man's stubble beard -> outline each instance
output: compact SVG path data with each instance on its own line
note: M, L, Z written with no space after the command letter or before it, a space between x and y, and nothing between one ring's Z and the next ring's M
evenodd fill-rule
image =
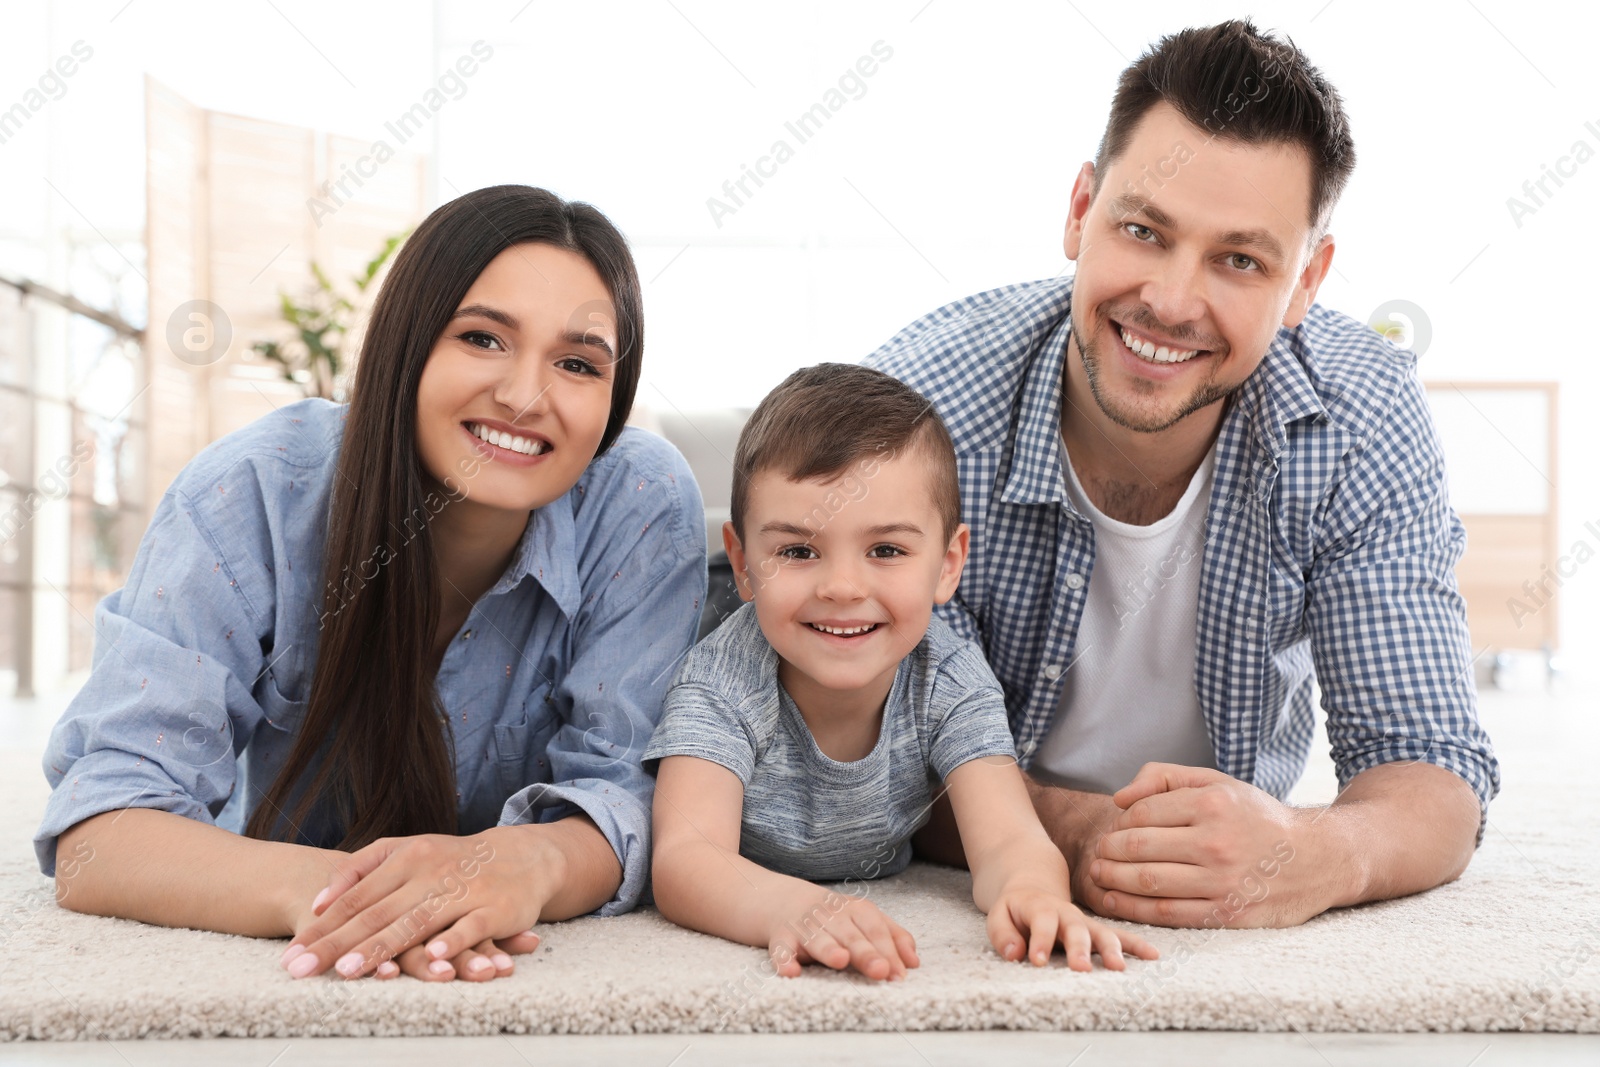
M1118 426L1140 433L1157 433L1165 430L1197 411L1225 398L1242 385L1242 381L1230 388L1220 386L1209 379L1203 381L1170 418L1154 417L1141 417L1135 412L1116 406L1101 388L1098 363L1100 355L1094 342L1080 335L1075 326L1069 336L1069 353L1074 340L1083 360L1087 380L1094 400L1104 415ZM1208 358L1215 358L1217 353L1212 353Z

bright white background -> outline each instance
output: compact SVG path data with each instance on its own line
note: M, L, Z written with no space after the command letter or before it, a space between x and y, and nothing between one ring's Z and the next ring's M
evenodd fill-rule
M688 408L752 403L794 367L824 359L856 361L916 315L969 292L1063 270L1060 233L1072 177L1096 147L1117 73L1160 34L1241 14L1292 36L1346 97L1360 163L1333 221L1339 249L1321 301L1363 319L1385 300L1406 299L1426 309L1434 336L1421 364L1426 379L1557 379L1563 386L1560 484L1563 552L1582 539L1600 550L1600 480L1594 473L1600 376L1590 327L1600 157L1586 163L1518 226L1506 201L1581 140L1600 153L1600 76L1590 54L1600 21L1590 8L1485 0L1406 5L1345 0L1262 4L1093 2L1030 4L946 0L768 6L688 0L561 4L540 0L433 5L423 2L103 0L9 5L0 48L0 111L13 105L79 39L94 55L0 152L0 270L58 281L65 240L138 237L144 223L142 74L148 72L199 106L395 143L385 128L480 39L494 55L409 147L436 152L435 200L499 181L539 184L601 206L633 240L646 286L648 342L642 402ZM1584 564L1559 592L1569 666L1582 673L1600 642L1600 564ZM784 130L880 40L894 53L815 137L801 146ZM718 227L705 202L783 136L796 156ZM1544 465L1515 458L1474 478L1539 480Z

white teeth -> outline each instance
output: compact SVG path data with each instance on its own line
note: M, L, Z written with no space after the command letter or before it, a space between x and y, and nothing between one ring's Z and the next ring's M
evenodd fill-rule
M1174 363L1186 361L1196 355L1199 350L1183 350L1163 346L1159 347L1150 342L1137 339L1124 328L1120 333L1124 344L1136 354L1150 361L1165 363Z
M878 624L871 624L850 628L838 628L816 623L807 623L813 628L832 635L843 636L851 636L872 631L876 628Z
M527 439L469 423L469 430L477 437L495 446L527 455L539 455L548 450L548 446L539 441Z

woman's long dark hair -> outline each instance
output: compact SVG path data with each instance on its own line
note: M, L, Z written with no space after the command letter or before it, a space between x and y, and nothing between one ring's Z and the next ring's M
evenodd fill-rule
M513 245L538 241L584 255L608 287L615 310L619 355L614 369L609 419L597 453L607 451L623 428L637 389L642 353L642 301L635 265L623 235L589 204L568 202L543 189L507 185L471 192L436 209L401 247L373 308L358 363L332 495L324 567L323 625L306 715L283 767L249 820L246 833L253 838L294 840L314 809L334 815L344 835L338 847L353 851L383 836L456 832L457 804L454 758L430 664L440 613L439 581L428 522L427 487L417 447L417 387L430 352L474 281L496 256ZM374 553L405 540L372 575ZM298 785L325 747L320 766L309 786Z

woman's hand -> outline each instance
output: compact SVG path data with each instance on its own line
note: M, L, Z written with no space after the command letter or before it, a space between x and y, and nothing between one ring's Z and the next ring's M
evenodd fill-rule
M544 825L499 826L470 837L427 835L382 839L352 854L335 853L326 887L295 920L295 936L282 962L296 978L319 974L331 967L348 979L372 973L384 978L406 973L423 980L484 980L511 972L510 953L533 951L539 941L532 929L547 902L564 884L566 856L550 840Z
M1069 968L1085 972L1092 969L1091 952L1099 952L1105 967L1114 970L1125 970L1124 952L1145 959L1158 959L1159 952L1139 935L1114 929L1087 917L1062 894L1024 885L1004 888L989 910L987 928L993 947L1006 960L1030 959L1035 966L1045 966L1058 942L1065 948Z
M539 943L539 936L529 931L510 938L487 940L447 960L436 960L427 954L425 945L414 945L393 958L379 963L372 974L379 979L395 978L403 973L424 981L448 981L458 977L472 981L486 981L495 977L509 976L514 970L512 955L534 951ZM318 918L318 911L312 904L326 905L320 895L338 872L338 865L351 859L351 855L335 850L316 849L317 859L307 869L307 878L295 879L302 884L290 888L286 925L291 936L306 933ZM303 942L297 939L280 961L286 967L304 952Z
M488 939L450 959L435 959L428 955L424 945L416 945L404 951L397 958L381 962L372 974L379 979L395 978L403 973L424 981L448 981L458 978L469 981L487 981L497 977L507 977L514 972L513 955L535 951L540 941L538 935L530 931L510 938Z

